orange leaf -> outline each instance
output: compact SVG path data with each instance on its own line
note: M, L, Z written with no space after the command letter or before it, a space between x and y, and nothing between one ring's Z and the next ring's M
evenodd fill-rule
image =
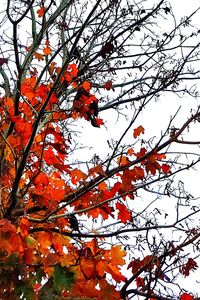
M34 180L34 182L33 180L34 185L40 185L38 184L45 186L47 186L49 182L49 180L48 176L44 173L41 172Z
M129 148L127 152L128 155L131 156L132 156L134 152L132 148Z
M83 273L86 277L86 279L90 279L94 273L95 267L94 268L94 263L92 259L88 259L82 258L81 261L81 265L82 269L81 267Z
M41 54L37 52L34 53L36 54L34 54L36 59L39 61L42 60L44 60L43 54Z
M128 165L130 161L129 160L126 156L121 156L117 158L117 161L120 166L124 166Z
M77 169L72 170L71 173L71 180L72 184L76 184L81 180L85 180L87 177L87 175L80 170L76 168Z
M93 175L97 174L101 174L100 175L106 176L106 174L103 169L102 166L103 165L98 165L94 167L89 170L89 174L94 177L96 177Z
M140 126L135 129L134 130L133 134L134 138L138 138L136 137L140 136L141 133L145 134L144 133L144 128L141 126Z
M48 55L51 54L52 51L50 47L48 47L48 46L44 48L43 51L44 55Z
M100 183L98 186L99 190L104 191L108 189L108 187L106 183L104 182Z
M120 219L125 225L126 223L126 222L131 220L132 216L131 213L124 204L118 202L116 205L116 208L119 210L118 215L118 219Z
M107 261L103 260L100 260L96 265L96 271L97 271L99 276L102 277L104 276L106 269L107 265Z
M45 12L45 7L43 6L38 10L37 11L38 17L40 18L44 16Z
M124 281L126 281L126 277L123 275L121 273L117 266L113 264L109 264L107 267L107 272L109 272L115 281L119 283L119 282Z
M19 229L18 227L18 232L20 232L21 236L24 237L28 236L29 228L30 227L28 219L24 217L23 216L20 222Z
M86 81L84 81L82 85L83 89L87 91L88 93L90 90L91 86L90 82Z
M118 246L112 246L110 250L110 253L113 260L117 265L123 265L125 264L125 260L126 259L122 258L126 256L126 252L124 249L123 251L120 245L116 245Z

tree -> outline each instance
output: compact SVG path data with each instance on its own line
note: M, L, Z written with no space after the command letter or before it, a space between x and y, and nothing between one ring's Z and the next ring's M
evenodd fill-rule
M200 117L198 91L194 84L199 78L199 30L191 21L198 13L198 9L189 15L178 20L169 1L128 1L106 0L89 1L69 0L6 0L1 15L1 46L0 69L1 79L0 118L0 168L1 200L0 239L1 243L0 288L1 299L131 299L135 294L144 299L197 299L197 294L185 288L181 281L198 268L200 234L199 227L193 220L198 220L200 210L199 201L186 190L180 174L187 170L192 171L199 161L199 139L192 133L198 129ZM105 158L95 154L86 161L79 141L81 125L97 135L106 127L110 127L109 111L118 115L121 128L126 125L125 130L118 133L118 138L108 140L109 149ZM164 127L158 124L159 133L147 133L155 118L168 118L168 125ZM161 109L173 95L174 106L168 104L170 112L164 111L154 112L155 104ZM171 210L164 207L164 202L172 204ZM179 102L185 110L174 109Z

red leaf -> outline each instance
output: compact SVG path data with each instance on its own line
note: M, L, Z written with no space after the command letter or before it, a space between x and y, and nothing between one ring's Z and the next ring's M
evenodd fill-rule
M180 298L180 300L192 300L195 298L193 296L187 293L183 293Z
M82 85L83 89L87 91L88 93L90 90L91 86L90 82L86 81L84 81Z
M162 168L163 173L166 174L171 173L170 168L170 166L166 164L162 164L161 168Z
M106 58L106 56L111 54L113 52L114 48L113 44L111 43L113 42L107 42L106 44L102 46L102 48L100 52L100 54L102 58Z
M181 272L185 277L190 275L190 271L192 270L193 271L197 269L198 267L198 266L194 259L190 258L189 258L186 264L182 267Z
M107 81L103 86L105 89L109 91L111 88L112 90L112 81L110 80L111 81Z
M39 185L39 184L43 186L47 186L49 182L48 176L44 173L40 172L42 173L39 173L37 177L35 178L33 183L35 184L33 185Z
M138 138L136 137L140 136L141 133L145 134L144 133L144 128L141 126L140 126L135 129L134 130L133 134L134 138Z
M126 222L131 220L132 216L131 213L124 204L121 203L117 203L116 206L116 210L117 208L119 210L118 215L118 219L120 219L125 225L126 223Z
M45 13L45 7L44 6L42 7L38 10L37 11L38 16L39 18L43 17L43 16Z
M96 126L94 127L99 127L104 124L103 119L97 118L96 118L92 121L94 122Z
M136 283L137 287L144 287L145 285L144 278L140 277L137 277L136 279Z
M0 66L1 66L6 63L8 63L8 59L6 58L0 58Z

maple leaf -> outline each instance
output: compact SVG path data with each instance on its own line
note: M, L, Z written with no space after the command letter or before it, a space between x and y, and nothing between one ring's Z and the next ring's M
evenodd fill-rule
M45 47L43 50L44 55L46 56L50 54L51 54L52 51L50 47Z
M159 171L161 167L158 162L151 163L147 162L146 164L145 162L145 168L147 173L149 172L153 175L155 175L158 169Z
M99 299L106 299L113 300L117 300L121 299L119 291L116 290L113 285L110 285L106 280L102 279L99 283L100 287L100 292Z
M134 150L131 148L129 148L127 152L128 155L131 156L134 154Z
M111 43L113 42L107 42L107 44L106 42L104 46L103 44L101 51L100 49L100 54L102 58L106 58L106 56L111 54L113 52L114 48L113 44Z
M98 276L103 277L105 273L107 265L107 261L102 259L98 261L96 265L96 270L98 274Z
M86 81L84 81L82 85L83 89L88 92L90 91L91 86L90 82Z
M108 82L104 83L103 87L105 87L103 88L109 91L111 88L112 90L112 81L110 80L111 81L106 81Z
M140 136L141 133L144 134L144 128L141 126L137 127L135 130L134 128L133 134L134 138L138 138L136 137Z
M0 66L1 66L6 63L7 64L8 63L8 59L6 58L0 58Z
M19 231L22 237L27 237L28 235L30 225L28 219L24 217L20 220L19 228L18 226L18 233Z
M35 185L40 185L47 186L49 182L49 178L48 177L45 173L41 172L40 172L34 180L33 183Z
M118 267L114 264L110 264L112 263L108 264L107 268L107 272L109 272L115 281L119 283L122 281L124 282L126 281L126 277L123 275L121 273Z
M118 164L121 166L125 166L129 164L130 162L128 158L129 157L123 156L119 156L117 159Z
M98 165L94 167L89 170L89 174L94 177L95 177L95 174L99 174L105 176L106 176L106 174L103 169L102 165Z
M104 124L103 119L98 118L94 118L92 124L94 127L99 127Z
M21 93L22 95L27 97L31 102L33 97L34 99L37 95L36 94L36 92L34 88L36 84L37 78L36 80L36 76L31 76L30 78L26 78L22 83L21 88Z
M83 181L87 178L87 175L80 170L76 168L77 169L73 169L71 172L71 180L72 184L77 184L80 180L84 180Z
M74 78L75 77L77 76L79 71L76 64L69 64L69 67L68 65L67 69L71 74Z
M98 185L98 189L102 191L104 191L108 189L108 185L104 182L102 182Z
M125 260L124 258L126 255L126 251L122 249L120 245L115 245L117 246L112 246L110 250L110 255L112 260L118 265L123 265L125 264Z
M137 274L137 271L141 268L142 264L143 263L139 260L141 259L136 259L132 261L131 261L128 266L127 269L131 268L132 270L133 276L136 272Z
M34 55L37 60L40 61L42 60L43 62L44 58L43 54L41 54L37 52L35 52Z
M37 10L38 17L40 18L44 16L45 12L45 8L43 5L41 8Z
M144 287L145 285L144 278L140 277L137 277L136 279L136 283L137 287Z
M195 298L193 296L187 293L183 293L180 297L180 300L192 300Z
M119 210L118 215L118 219L122 221L125 225L127 222L128 221L130 221L132 217L131 213L124 204L118 202L116 205L116 208Z
M197 269L198 267L198 266L194 259L190 258L189 258L186 264L182 267L181 272L185 277L190 275L190 271L192 270L193 271Z
M95 277L95 267L93 259L89 258L91 259L85 259L84 256L81 260L81 268L83 273L87 280L93 277L94 275Z
M171 173L170 166L166 164L162 164L162 166L161 167L164 174L170 174Z

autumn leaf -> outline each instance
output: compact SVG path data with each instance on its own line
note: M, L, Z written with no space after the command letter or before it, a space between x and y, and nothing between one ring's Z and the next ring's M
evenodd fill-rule
M118 209L118 219L122 221L125 225L127 222L128 221L130 221L132 217L131 213L124 204L117 202L116 205L116 209Z
M103 119L97 118L96 117L93 121L93 126L95 123L96 126L94 127L99 127L104 124Z
M96 265L96 270L98 274L98 276L103 277L105 273L107 265L107 261L106 261L102 259L103 260L99 260Z
M81 268L83 273L87 280L93 277L94 275L95 277L95 265L93 259L88 259L82 258L81 261Z
M6 58L0 58L0 66L1 66L6 63L7 64L8 63L8 59Z
M140 136L141 133L144 134L144 128L141 126L137 127L135 130L134 128L133 134L134 138L138 138L136 137Z
M137 271L141 268L142 264L142 261L141 263L140 259L136 259L132 261L128 264L128 265L127 269L131 268L133 275L136 273L137 273Z
M115 245L117 246L112 246L110 250L110 255L112 260L118 265L123 265L125 263L125 259L124 258L126 255L126 251L122 249L123 248L119 245Z
M128 158L129 157L123 156L119 156L117 159L118 164L121 166L125 166L129 164L130 162Z
M90 91L91 86L90 82L86 81L84 81L82 85L83 89L88 92Z
M116 290L113 285L109 284L107 281L102 279L99 284L100 286L100 290L101 288L100 292L99 299L106 300L106 299L113 300L117 300L121 299L119 291Z
M114 264L108 264L107 268L107 272L109 272L115 281L119 283L122 281L124 282L126 281L126 277L123 275L121 273L118 267Z
M89 174L94 177L95 177L95 174L99 175L99 174L103 176L106 176L106 174L104 170L103 169L102 165L98 165L94 167L93 167L89 170Z
M72 170L71 173L71 180L72 184L77 184L80 180L84 180L83 181L87 178L87 175L80 170L76 168L77 169Z
M44 16L45 12L45 8L43 5L41 8L37 10L38 17L40 18Z
M30 225L28 219L24 217L20 220L19 228L18 226L18 233L19 231L22 237L27 237L28 235Z
M105 90L106 89L108 92L111 88L112 90L112 81L110 80L111 81L107 81L106 84L105 82L103 86Z
M192 300L195 298L193 296L187 293L183 293L180 297L180 300Z
M108 189L108 187L106 183L104 182L103 182L99 184L98 187L99 190L104 191Z
M144 278L140 277L137 277L136 279L136 283L137 287L144 287L145 285Z
M134 154L134 150L131 148L129 148L127 152L128 155L131 156Z
M113 53L114 47L114 46L112 42L110 41L108 42L106 42L104 46L103 44L101 51L100 49L100 53L101 57L105 59L107 55L111 55L112 51Z
M77 76L79 71L76 64L69 64L69 67L68 65L67 69L71 74L74 78L75 77Z
M46 56L50 54L51 54L52 51L50 47L45 47L43 50L44 55Z
M25 241L26 239L27 246L30 248L36 249L38 242L36 241L37 240L32 237L33 236L27 235Z
M41 54L37 52L34 53L35 58L39 61L44 60L44 58L43 54Z
M166 164L162 164L162 166L161 167L164 174L168 174L171 173L170 168L170 166Z
M198 267L198 266L194 259L190 258L189 258L186 264L181 268L181 272L185 277L190 275L191 270L192 271L195 271Z
M47 186L49 182L49 178L48 177L45 173L41 172L40 172L35 179L34 178L33 184L37 186L38 185L40 185Z

